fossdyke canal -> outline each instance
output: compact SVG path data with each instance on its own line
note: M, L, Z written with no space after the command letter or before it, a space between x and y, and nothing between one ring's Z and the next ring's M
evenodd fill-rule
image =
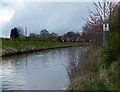
M0 71L2 71L2 73L0 77L2 78L2 90L61 90L65 89L68 85L69 84L69 80L67 72L67 69L66 69L68 65L71 60L79 60L80 58L80 53L84 47L71 47L69 48L64 48L60 49L48 50L39 52L29 53L31 54L16 55L2 58L2 59L0 62L3 65L0 67Z

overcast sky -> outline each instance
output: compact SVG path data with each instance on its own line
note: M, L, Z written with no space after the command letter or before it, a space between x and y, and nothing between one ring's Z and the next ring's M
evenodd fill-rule
M21 0L21 2L7 2L1 3L2 5L2 7L0 7L0 30L2 30L2 36L7 37L9 37L10 31L12 28L17 27L19 26L23 28L27 27L28 31L28 35L30 33L35 33L39 34L42 29L46 29L50 32L54 32L59 34L60 35L61 35L69 31L78 32L82 32L82 26L83 26L85 22L83 18L87 18L89 14L88 11L88 7L90 8L92 7L92 3L90 2L24 2ZM1 37L1 33L0 35Z

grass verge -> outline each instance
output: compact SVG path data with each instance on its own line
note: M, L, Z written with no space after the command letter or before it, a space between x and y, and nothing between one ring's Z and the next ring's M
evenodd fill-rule
M104 67L103 57L102 59L101 54L101 50L99 49L95 49L91 47L88 47L82 52L80 61L74 62L75 63L71 62L68 66L68 73L70 80L70 84L68 88L70 90L119 90L119 74L120 76L119 70L120 60L119 58L116 62L115 60L109 67L105 68L107 67Z
M60 48L65 47L73 46L82 45L86 45L86 43L74 42L47 42L33 41L2 41L2 49L1 47L2 51L1 56L3 56L19 53L23 53L36 51L41 50L50 49L59 48L62 47Z

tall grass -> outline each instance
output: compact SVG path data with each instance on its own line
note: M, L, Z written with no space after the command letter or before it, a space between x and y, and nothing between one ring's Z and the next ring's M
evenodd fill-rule
M92 47L88 47L84 49L80 57L82 58L79 61L75 62L70 62L70 64L68 66L68 73L70 80L70 84L68 89L73 90L118 90L118 79L119 79L118 75L119 71L119 67L120 59L117 61L112 63L109 68L107 68L103 67L103 61L102 63L103 58L99 56L101 56L101 50L99 49L95 49Z
M0 57L2 54L2 40L0 38Z

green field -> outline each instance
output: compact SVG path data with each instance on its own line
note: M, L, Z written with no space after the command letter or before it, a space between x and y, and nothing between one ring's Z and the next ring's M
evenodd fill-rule
M75 42L47 42L33 41L12 41L8 40L10 41L2 41L2 55L3 55L19 52L26 51L39 49L48 48L60 47L69 46L81 45L85 45L85 43Z

